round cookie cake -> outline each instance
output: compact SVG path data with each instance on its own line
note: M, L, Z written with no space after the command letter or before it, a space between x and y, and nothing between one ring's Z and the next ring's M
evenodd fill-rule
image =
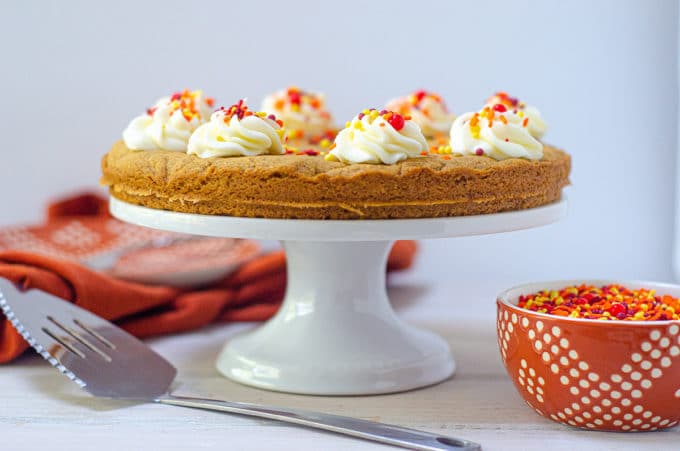
M152 208L192 213L252 217L302 219L378 219L438 217L482 214L530 208L554 202L560 198L562 188L569 184L570 156L563 151L540 142L537 135L543 133L545 126L538 111L502 93L493 96L481 110L458 116L450 127L450 143L436 144L424 136L419 125L402 108L401 112L371 109L362 111L341 130L331 145L294 149L286 143L285 122L269 111L253 112L241 101L228 108L222 108L209 115L213 102L199 91L185 91L160 100L145 114L133 119L122 137L102 159L102 184L109 187L111 195L123 201Z

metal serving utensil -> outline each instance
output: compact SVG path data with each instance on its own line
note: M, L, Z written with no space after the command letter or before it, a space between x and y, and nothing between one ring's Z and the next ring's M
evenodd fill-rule
M31 346L50 363L82 388L97 397L137 400L259 417L309 427L416 450L482 450L480 445L470 441L407 428L354 418L290 408L170 395L169 389L176 375L176 369L166 360L142 342L113 324L68 302L38 290L20 291L9 281L0 278L0 307L10 322Z

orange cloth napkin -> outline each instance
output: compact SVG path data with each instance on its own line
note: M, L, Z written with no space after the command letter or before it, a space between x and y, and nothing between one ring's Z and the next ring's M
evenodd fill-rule
M87 252L83 243L87 230L113 230L123 236L148 233L153 231L117 221L108 214L107 200L95 194L83 194L51 204L48 208L46 225L38 227L20 227L8 228L0 231L0 275L24 289L39 289L70 301L107 319L115 322L132 334L143 337L191 330L216 321L261 321L269 318L278 310L284 294L286 279L284 251L272 252L249 261L224 279L206 288L184 290L166 286L153 286L125 281L89 269L70 257ZM0 363L11 361L29 347L4 317L0 314ZM388 262L388 271L406 269L412 264L416 251L416 243L412 241L397 241L391 251ZM36 246L36 237L52 240L49 245ZM63 237L79 232L77 240L65 241ZM21 242L33 244L22 247Z

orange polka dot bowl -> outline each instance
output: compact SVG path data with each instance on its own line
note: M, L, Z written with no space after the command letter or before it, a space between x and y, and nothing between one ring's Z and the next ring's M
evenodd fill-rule
M680 320L651 321L607 320L585 319L538 312L518 307L520 297L543 290L558 291L566 287L583 284L595 286L618 284L631 289L640 288L654 290L655 295L680 297L680 286L659 283L588 280L584 281L558 281L527 284L508 289L499 295L497 301L497 331L499 348L504 365L516 388L527 404L539 414L556 422L586 429L616 431L652 431L676 426L680 421Z

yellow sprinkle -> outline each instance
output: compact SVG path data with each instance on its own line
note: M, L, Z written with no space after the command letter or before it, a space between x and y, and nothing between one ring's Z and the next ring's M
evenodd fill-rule
M217 136L216 139L217 141L221 142L225 142L226 140L221 136Z
M328 139L325 138L321 140L319 144L321 148L328 148L332 142Z
M524 117L524 112L522 111L520 111L517 113L520 118Z
M349 128L351 124L350 120L349 122L348 120L345 124L345 128Z
M470 129L472 137L475 139L479 139L480 137L480 128L477 124L476 126L470 125Z
M325 161L330 161L337 162L339 161L333 154L329 153L323 157Z
M266 116L268 114L265 112L257 112L254 114L258 117L262 118Z

